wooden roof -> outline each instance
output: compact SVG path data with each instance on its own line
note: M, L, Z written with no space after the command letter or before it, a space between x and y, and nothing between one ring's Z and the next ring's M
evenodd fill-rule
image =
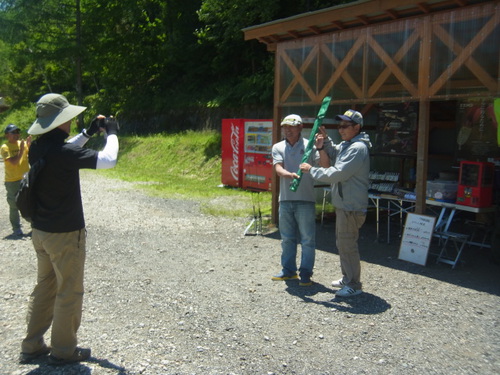
M268 45L268 49L273 50L276 43L352 28L359 27L410 17L420 16L440 11L461 8L476 4L488 2L498 2L498 0L359 0L351 3L327 8L317 11L305 13L299 15L254 26L243 29L245 40L256 39Z

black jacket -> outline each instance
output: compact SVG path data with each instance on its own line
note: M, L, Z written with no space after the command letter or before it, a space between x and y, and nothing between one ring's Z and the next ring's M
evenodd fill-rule
M85 226L80 187L79 169L96 169L98 151L84 148L65 142L68 134L57 128L41 136L31 144L29 155L29 159L31 166L42 157L46 160L45 166L37 177L35 188L35 193L37 201L37 209L32 221L33 228L52 233L64 233L83 229Z

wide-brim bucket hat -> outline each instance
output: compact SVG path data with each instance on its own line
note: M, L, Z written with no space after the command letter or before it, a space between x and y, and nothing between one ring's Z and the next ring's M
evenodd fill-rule
M87 107L71 105L68 101L62 94L49 93L41 97L36 104L36 114L37 118L28 130L28 134L35 135L39 135L44 134L67 122L77 116L84 111Z

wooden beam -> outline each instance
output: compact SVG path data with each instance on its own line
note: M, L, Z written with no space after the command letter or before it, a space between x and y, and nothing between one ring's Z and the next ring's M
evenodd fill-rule
M395 20L399 18L399 16L397 12L391 9L387 9L389 10L386 10L386 12L391 18Z
M360 16L383 13L388 9L397 9L399 8L406 9L414 7L422 10L425 9L425 2L415 4L415 0L379 0L375 1L358 1L351 4L340 5L291 17L244 29L245 40L256 39L264 35L279 34L285 33L289 30L297 30L306 29L313 25L324 25L339 21L351 20ZM438 4L445 1L437 1Z
M275 55L274 74L274 89L273 112L273 122L272 141L273 145L281 139L281 133L280 122L282 117L281 108L279 102L281 83L280 75L281 63L280 53L284 53L283 49L278 49ZM271 222L276 225L278 224L279 194L280 188L279 179L273 167L271 191L272 195L271 210Z
M297 84L300 84L308 94L310 98L314 100L315 94L305 79L303 75L314 59L318 56L319 46L315 45L311 50L299 69L295 65L284 49L281 56L286 64L290 69L294 77L287 89L283 93L280 98L280 102L285 102L287 98L291 95Z
M417 89L411 81L405 74L380 45L371 35L367 36L368 43L372 48L375 52L390 69L392 74L397 78L411 95L414 96L418 95Z
M449 77L453 76L460 67L464 64L466 60L470 59L472 54L477 47L484 42L484 41L491 33L496 27L497 23L496 21L496 17L493 16L483 27L468 44L468 45L462 48L462 50L455 59L448 67L432 84L429 90L430 95L436 94L441 87L445 85Z
M370 23L367 17L363 15L360 15L356 17L358 19L366 26L370 24Z
M430 9L427 5L426 3L420 2L422 3L417 3L418 8L423 12L426 13L430 13Z
M331 24L332 24L340 30L342 30L346 27L341 23L343 22L337 21L332 21Z
M497 80L493 77L471 56L464 61L464 65L471 71L488 90L494 92L497 87ZM461 47L459 43L455 41L451 35L439 24L435 24L433 27L433 32L449 49L453 51L456 56L458 56L463 52L464 48Z
M322 51L331 62L336 69L320 92L319 97L323 99L332 88L337 80L342 77L357 99L358 98L362 97L362 89L357 84L347 71L348 66L354 58L354 56L358 50L362 47L365 42L365 37L361 35L356 39L354 44L348 52L341 62L322 44Z
M310 26L309 29L314 33L318 35L320 35L322 32L320 28L316 26Z
M299 33L294 30L288 30L287 33L292 36L292 37L296 39L300 39L301 37L301 35Z
M399 50L395 54L393 59L396 64L400 62L413 45L418 41L421 35L419 30L414 30ZM392 73L391 66L387 66L379 75L375 80L371 86L368 91L368 96L373 97L380 89L384 83L389 77Z

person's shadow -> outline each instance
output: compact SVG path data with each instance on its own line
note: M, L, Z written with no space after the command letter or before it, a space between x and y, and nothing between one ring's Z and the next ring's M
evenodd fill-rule
M335 290L318 283L314 283L311 287L302 287L292 281L287 281L287 286L286 291L290 294L301 298L304 302L317 304L332 309L353 314L363 314L367 315L383 313L391 308L391 305L383 299L370 293L363 292L361 295L344 298L335 296ZM329 293L333 298L329 301L315 300L313 297L320 293Z
M19 235L12 233L8 235L3 238L5 240L23 240L30 239L32 234L32 231L31 231L27 233L23 233L22 235Z
M92 371L85 363L97 363L100 367L108 369L115 370L117 375L128 375L130 371L120 366L116 365L112 363L106 359L99 359L94 357L90 357L86 362L77 363L60 366L52 366L47 363L48 356L44 356L32 361L30 364L36 364L40 366L27 373L27 375L39 375L48 374L47 369L53 369L67 367L72 369L72 373L76 373L84 375L91 375Z

